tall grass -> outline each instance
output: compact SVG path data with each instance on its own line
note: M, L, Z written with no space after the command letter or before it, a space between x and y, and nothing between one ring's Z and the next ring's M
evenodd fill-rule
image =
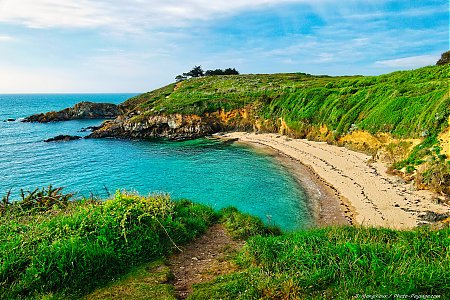
M275 237L254 237L249 240L238 260L242 270L233 274L220 277L209 283L198 285L190 299L343 299L350 299L358 295L384 295L393 300L395 294L404 295L440 295L442 300L450 296L450 228L434 231L427 228L421 228L411 231L398 231L385 229L346 227L307 230Z
M81 201L71 202L64 208L55 207L45 211L28 209L24 210L19 203L9 205L8 209L0 216L0 298L10 299L50 294L69 295L81 295L125 272L133 265L154 260L172 251L178 245L186 243L204 231L217 216L210 208L187 201L173 202L168 196L160 195L145 197L133 194L117 192L113 199L104 202L96 201Z

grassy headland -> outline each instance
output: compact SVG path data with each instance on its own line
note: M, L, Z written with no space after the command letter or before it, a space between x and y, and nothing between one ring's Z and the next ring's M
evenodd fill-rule
M450 96L449 89L449 65L427 67L410 71L401 71L379 76L349 76L343 77L315 76L301 73L291 74L211 76L186 80L130 99L119 106L125 111L123 119L129 132L142 128L141 124L148 124L151 117L177 115L190 116L196 120L203 119L214 126L198 126L198 131L207 128L209 134L215 130L241 130L279 133L298 138L304 138L347 146L352 149L367 152L392 164L394 172L400 173L410 180L415 178L419 186L428 186L439 192L450 193L450 166L445 160L450 156L449 139ZM135 138L140 134L129 133ZM158 132L159 129L145 129ZM200 136L197 131L193 137ZM173 126L182 127L181 123Z
M334 137L339 137L356 128L369 131L373 134L380 132L390 133L397 137L408 138L421 137L438 133L446 126L450 108L448 84L449 74L449 66L431 66L411 71L401 71L385 75L368 77L358 76L342 77L316 76L304 74L242 75L224 76L213 76L191 79L131 98L121 105L131 111L139 111L139 114L174 113L203 115L221 110L228 111L245 108L250 105L256 110L255 117L262 118L272 124L266 126L281 127L280 118L286 122L289 133L305 137L312 126L326 126Z

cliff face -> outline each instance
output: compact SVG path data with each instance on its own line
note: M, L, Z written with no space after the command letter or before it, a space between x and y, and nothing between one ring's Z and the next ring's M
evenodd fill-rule
M119 117L114 120L104 122L101 127L92 133L88 138L97 138L112 137L130 139L161 138L172 140L180 140L193 139L213 134L221 131L238 130L255 130L255 121L250 107L242 109L226 112L222 111L201 115L164 114L148 115L140 115L132 117L124 115Z
M67 108L63 110L56 112L55 111L33 115L28 117L23 120L23 122L37 122L42 123L58 121L63 121L79 119L109 119L117 117L121 113L117 105L109 103L80 102L80 103L75 104L73 108Z

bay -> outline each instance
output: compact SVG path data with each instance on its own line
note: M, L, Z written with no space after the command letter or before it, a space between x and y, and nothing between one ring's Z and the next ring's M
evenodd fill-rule
M2 122L10 118L17 119L33 114L70 107L81 101L120 103L134 94L30 94L24 95L12 94L0 96L0 196L11 190L12 196L17 198L21 189L29 190L50 185L64 187L66 192L73 192L80 196L94 195L105 198L108 192L112 194L119 189L138 192L144 195L157 192L168 193L175 199L184 198L209 205L216 209L233 205L244 212L259 216L267 223L275 224L286 230L292 230L307 227L312 223L305 193L288 171L269 155L256 151L252 148L209 139L202 139L180 142L156 141L135 141L111 139L83 139L75 141L45 144L44 140L60 134L79 135L87 135L79 130L85 127L99 125L103 120L81 120L43 124L15 122Z

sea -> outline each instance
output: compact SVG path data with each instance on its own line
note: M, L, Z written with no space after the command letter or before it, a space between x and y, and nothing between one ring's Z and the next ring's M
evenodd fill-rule
M20 190L29 191L46 186L63 187L65 192L75 193L76 197L88 197L92 196L106 198L119 190L137 192L143 195L155 193L169 193L173 199L187 199L209 205L215 209L233 206L244 212L258 216L266 223L278 226L287 231L309 227L313 222L308 206L306 194L289 172L272 156L247 146L206 138L179 142L155 140L84 139L66 142L44 142L44 140L62 134L85 136L90 132L80 132L83 128L100 125L103 120L77 120L42 124L20 122L20 119L33 114L64 109L82 101L120 103L135 94L2 94L0 98L0 198L11 190L11 199L19 199ZM8 119L15 119L15 121L4 121Z

